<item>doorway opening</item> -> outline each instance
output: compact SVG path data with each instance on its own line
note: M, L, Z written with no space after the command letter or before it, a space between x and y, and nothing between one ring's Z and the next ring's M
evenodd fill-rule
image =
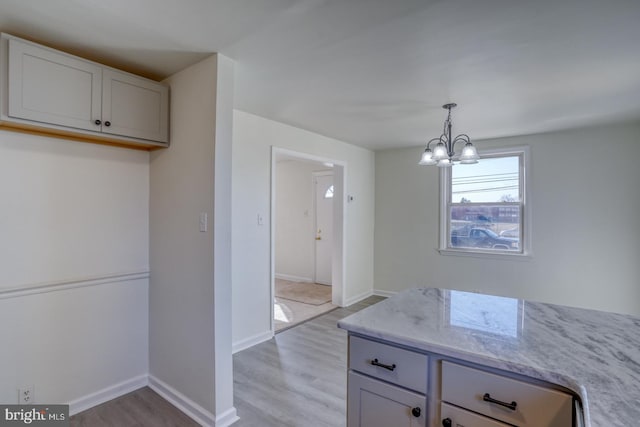
M341 306L344 299L344 268L343 264L344 240L345 163L273 147L272 152L271 208L271 328L272 332L279 332Z

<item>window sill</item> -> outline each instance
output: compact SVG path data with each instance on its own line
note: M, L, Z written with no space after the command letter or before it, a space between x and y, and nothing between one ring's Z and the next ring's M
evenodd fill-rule
M441 248L436 250L442 255L449 256L454 256L469 257L489 259L511 260L516 261L528 261L534 257L530 252L520 253L497 252L479 251L459 250L447 248L445 249Z

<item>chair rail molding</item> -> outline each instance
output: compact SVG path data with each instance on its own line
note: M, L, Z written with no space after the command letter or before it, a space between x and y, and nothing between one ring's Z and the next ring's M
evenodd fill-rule
M111 273L102 275L73 278L56 281L40 283L25 284L8 288L0 288L0 299L14 298L36 294L60 291L84 287L128 281L134 281L149 278L150 272L148 268L126 272Z

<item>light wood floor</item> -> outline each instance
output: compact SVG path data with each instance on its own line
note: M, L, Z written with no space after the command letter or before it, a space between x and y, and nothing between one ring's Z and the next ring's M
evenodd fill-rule
M234 403L241 420L233 426L286 427L290 426L321 427L337 427L346 425L346 384L347 332L336 327L338 320L384 299L380 297L371 297L347 308L340 308L278 334L273 339L240 352L234 355Z
M241 419L233 427L338 427L346 425L346 381L347 333L335 326L338 320L384 299L375 296L346 308L340 308L280 333L273 339L240 352L234 355L234 403ZM193 421L150 389L146 387L71 417L71 426L113 427L198 426Z

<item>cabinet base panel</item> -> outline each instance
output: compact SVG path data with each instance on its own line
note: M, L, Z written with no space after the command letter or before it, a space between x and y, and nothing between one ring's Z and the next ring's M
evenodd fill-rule
M98 144L138 150L147 151L151 151L168 148L168 146L159 145L151 142L147 143L143 141L130 141L112 137L95 135L83 134L63 130L47 128L28 124L0 121L0 129L5 130L35 135L52 137L79 142Z

